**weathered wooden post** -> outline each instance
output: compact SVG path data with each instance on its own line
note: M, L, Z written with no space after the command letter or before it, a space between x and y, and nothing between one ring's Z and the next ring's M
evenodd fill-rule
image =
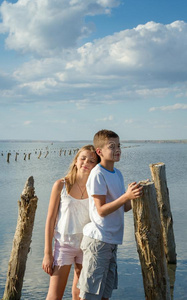
M41 150L38 156L38 158L39 160L42 154Z
M167 264L168 274L170 282L170 288L171 300L175 299L174 298L174 290L175 278L175 274L177 265L175 264Z
M132 201L133 213L134 217L135 237L141 265L146 300L170 300L170 292L166 260L163 243L161 223L159 215L156 197L156 191L153 182L149 182L141 182L141 185L143 185L144 192L142 197L138 199Z
M170 264L176 264L176 248L173 229L173 220L171 210L170 208L169 193L167 186L166 174L165 169L165 164L163 163L158 163L154 164L150 164L151 175L155 185L157 196L157 200L160 216L163 232L163 236L164 246L167 262Z
M9 160L10 158L11 153L9 153L11 152L7 153L7 162L9 163L11 161Z
M45 156L43 157L46 158L49 153L49 151L47 151Z
M19 210L18 211L18 217L16 231L14 236L13 245L8 267L7 278L5 289L3 297L3 300L19 300L21 297L21 293L26 265L27 256L30 249L31 240L36 208L37 208L37 203L38 199L35 195L34 188L34 180L31 175L26 182L25 186L21 195L21 199L18 203Z
M17 157L19 154L20 153L16 152L15 161L17 161Z

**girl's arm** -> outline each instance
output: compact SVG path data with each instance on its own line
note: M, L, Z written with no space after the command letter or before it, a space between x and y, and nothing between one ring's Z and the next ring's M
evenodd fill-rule
M44 271L50 275L52 275L53 256L52 249L52 243L54 231L55 224L57 216L60 200L60 196L63 186L63 182L61 178L54 183L51 193L46 222L45 229L45 239L44 256L42 266Z
M93 195L94 200L98 213L101 217L104 217L115 211L122 206L122 205L127 204L127 208L125 210L129 208L129 200L139 198L142 194L142 186L141 186L135 182L134 182L130 184L129 185L127 190L125 193L115 200L109 203L106 203L106 196L104 195Z

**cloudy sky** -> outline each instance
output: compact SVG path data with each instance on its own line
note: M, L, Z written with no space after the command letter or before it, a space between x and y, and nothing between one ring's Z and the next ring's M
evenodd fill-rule
M104 128L116 131L122 139L186 139L187 123L187 0L51 0L12 0L4 1L0 0L0 139L58 140L62 141L75 140L91 140L95 132Z

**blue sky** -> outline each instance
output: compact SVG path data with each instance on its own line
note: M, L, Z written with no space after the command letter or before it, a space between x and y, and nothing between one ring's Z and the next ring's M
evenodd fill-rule
M99 130L104 128L116 131L123 140L136 139L186 139L187 123L187 6L186 0L126 0L20 0L16 1L0 1L0 139L58 140L62 141L75 140L92 140L93 135Z

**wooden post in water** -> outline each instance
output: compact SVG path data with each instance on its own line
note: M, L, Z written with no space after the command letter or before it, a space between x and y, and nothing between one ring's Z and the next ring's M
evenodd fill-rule
M34 180L31 175L26 182L25 186L21 195L21 199L18 203L19 210L18 211L18 217L16 231L14 236L13 245L8 267L7 278L4 294L2 300L19 300L21 297L21 293L23 282L24 275L26 267L26 263L28 252L30 251L30 247L35 215L35 210L36 212L38 198L33 194L35 194L34 189Z
M175 299L174 298L174 291L175 277L176 269L177 265L175 264L167 264L168 275L169 277L170 284L170 288L171 300Z
M163 243L161 223L159 215L156 197L156 191L153 182L149 182L141 182L141 185L143 185L144 192L142 197L138 199L132 201L132 205L134 218L135 236L138 251L141 265L146 300L170 300L170 291L166 260Z
M42 154L41 150L38 156L38 158L39 160Z
M11 153L7 153L7 161L9 164L10 160L9 161L10 157Z
M163 163L158 163L154 164L150 164L151 175L155 185L157 196L157 200L160 216L163 232L164 250L165 248L166 259L169 264L176 264L176 249L173 228L173 221L172 214L170 209L169 192L167 186L166 174L165 169L165 164Z
M43 157L46 158L49 153L49 151L47 151L45 156Z
M16 152L15 161L17 161L17 157L19 154L20 153Z

